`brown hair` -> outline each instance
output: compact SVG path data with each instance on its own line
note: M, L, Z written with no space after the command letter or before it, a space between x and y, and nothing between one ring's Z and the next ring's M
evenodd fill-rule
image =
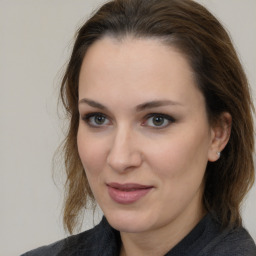
M78 31L72 54L61 85L61 98L70 119L69 128L63 147L67 177L66 184L66 192L64 214L64 225L71 234L78 223L80 214L87 204L89 199L94 199L82 165L79 157L76 138L79 124L78 101L78 81L81 65L87 49L96 41L106 35L121 39L128 35L137 38L158 38L177 48L186 55L196 76L198 86L205 98L208 116L211 123L217 120L221 113L225 111L230 113L232 117L232 126L230 139L221 156L217 162L209 162L206 170L205 179L204 204L207 210L215 213L223 228L230 226L241 226L240 206L244 197L254 182L254 170L252 153L254 149L253 121L252 116L253 106L246 77L228 34L215 17L201 5L191 0L115 0L104 4Z

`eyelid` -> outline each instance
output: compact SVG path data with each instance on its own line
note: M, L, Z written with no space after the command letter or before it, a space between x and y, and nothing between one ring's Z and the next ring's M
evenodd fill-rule
M168 127L170 124L175 122L177 120L171 116L167 114L159 113L149 113L144 117L141 125L144 126L146 126L150 128L158 129L162 129ZM88 113L82 115L80 115L82 120L89 126L93 128L102 128L107 126L110 124L94 124L90 123L90 118L97 116L101 116L105 118L106 118L111 125L111 119L105 114L101 112L92 112ZM152 125L148 125L147 123L151 117L159 117L163 118L169 122L167 124L162 126Z
M147 114L144 119L146 120L144 122L143 120L142 126L147 126L151 128L162 129L168 127L170 124L175 122L177 120L171 116L167 114L157 113L149 113L151 114ZM168 124L163 126L154 126L146 125L145 123L151 118L153 117L161 117L167 120L168 122Z
M151 117L158 116L168 119L166 120L174 121L176 121L174 120L176 119L171 116L167 114L159 113L150 113L146 115L145 118L150 118Z
M80 115L82 119L87 119L93 116L100 115L106 117L107 117L107 115L102 113L103 112L88 112L90 113L82 114Z
M80 115L82 120L89 126L93 128L99 128L107 126L108 125L94 125L89 122L89 119L92 117L98 116L102 116L108 120L110 121L110 119L107 115L102 113L103 112L90 112L92 113L83 114L85 115Z

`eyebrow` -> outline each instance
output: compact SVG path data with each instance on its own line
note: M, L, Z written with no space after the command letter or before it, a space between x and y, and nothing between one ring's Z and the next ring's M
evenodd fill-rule
M160 107L170 105L183 105L179 103L169 100L153 100L155 101L151 101L140 104L135 107L136 111L140 112L141 111L152 108ZM79 99L79 104L85 103L92 107L107 111L108 109L107 107L93 100L87 99L88 98L84 98L80 100Z
M103 105L95 101L88 99L84 98L80 100L79 99L79 104L85 103L92 107L97 108L103 110L108 110L106 109L108 108Z
M138 111L142 111L146 109L154 108L159 107L171 105L181 105L180 103L169 100L154 100L156 101L151 101L140 104L137 107L136 105L136 110Z

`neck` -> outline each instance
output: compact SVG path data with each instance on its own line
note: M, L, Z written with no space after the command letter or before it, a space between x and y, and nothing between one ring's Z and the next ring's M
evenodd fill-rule
M120 252L120 256L133 256L131 255L142 256L146 255L151 256L160 256L164 255L169 251L183 239L199 222L203 217L205 215L205 211L202 209L193 215L189 213L178 217L172 222L157 229L148 231L147 232L133 233L120 232L122 243L122 247Z

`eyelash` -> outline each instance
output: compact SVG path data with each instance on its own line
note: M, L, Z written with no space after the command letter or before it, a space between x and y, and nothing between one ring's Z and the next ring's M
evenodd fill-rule
M98 117L102 117L107 119L108 117L106 115L99 112L92 112L94 113L89 113L83 116L82 119L88 126L95 128L99 128L104 125L95 125L91 123L93 122L89 120L92 118L98 116Z
M158 113L151 113L147 115L144 118L145 121L142 122L142 126L147 126L151 128L160 129L162 129L168 127L172 122L173 124L176 120L172 116L164 114ZM93 128L100 128L104 126L106 126L106 124L92 124L92 120L89 120L94 117L94 118L98 116L98 117L102 117L106 120L108 120L108 116L99 112L92 112L94 113L89 113L85 115L81 118L87 125ZM145 124L151 119L149 118L153 118L155 117L159 118L163 118L163 119L165 123L168 122L164 126L150 125Z
M147 125L150 127L158 129L162 129L168 127L170 124L175 122L176 120L171 116L166 114L156 113L151 113L147 115L146 114L145 121L141 124L144 126L148 126L144 124L149 121L150 118L154 118L155 117L159 118L159 117L164 119L165 123L167 120L167 122L168 123L163 126L153 126Z

